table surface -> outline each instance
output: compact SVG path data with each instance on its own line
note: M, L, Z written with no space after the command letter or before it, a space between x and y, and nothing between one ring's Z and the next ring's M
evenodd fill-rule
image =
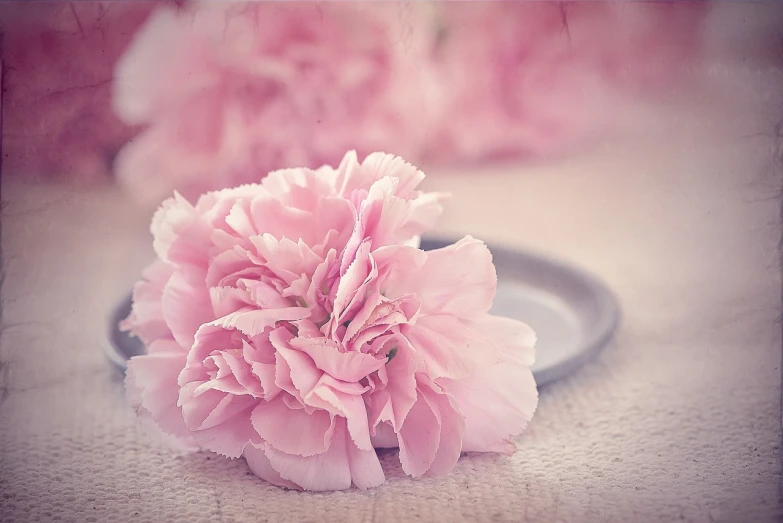
M735 76L734 86L718 95L704 94L701 104L634 108L627 121L642 122L589 151L556 161L431 173L426 187L454 193L438 231L449 234L469 234L501 244L523 246L572 261L602 277L618 296L625 317L614 341L598 358L569 378L542 389L539 409L513 457L482 455L463 457L447 478L412 480L403 475L392 451L382 456L388 482L375 490L315 494L280 490L251 475L245 463L203 454L181 455L167 449L141 430L123 397L121 381L98 348L108 310L128 289L152 255L147 228L150 213L131 204L110 184L85 189L61 184L32 184L19 177L4 176L2 239L5 269L0 367L0 521L406 521L410 520L579 521L775 521L781 513L781 368L780 283L778 258L780 178L772 170L774 116L758 93L780 84L774 71L764 78Z

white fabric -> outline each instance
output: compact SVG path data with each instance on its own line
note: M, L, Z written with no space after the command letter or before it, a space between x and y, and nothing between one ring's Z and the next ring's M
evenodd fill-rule
M775 521L781 513L780 413L781 337L779 318L780 284L778 259L780 178L771 172L772 136L755 134L771 129L776 115L765 112L770 102L755 98L756 88L780 84L780 70L759 78L737 73L728 96L700 92L703 108L635 111L630 120L644 123L588 153L533 167L501 167L452 173L434 172L426 185L455 194L442 221L442 232L469 233L487 240L529 247L576 262L604 278L620 298L625 319L612 345L579 373L542 391L540 408L513 457L481 455L463 457L447 478L412 480L404 476L392 451L382 457L388 482L375 490L319 494L284 491L251 476L245 463L203 454L177 455L146 436L124 401L120 382L99 349L107 312L131 285L152 255L147 229L149 215L127 202L109 185L85 191L64 185L27 185L19 178L3 177L3 245L5 269L0 379L0 521L221 521L631 521Z

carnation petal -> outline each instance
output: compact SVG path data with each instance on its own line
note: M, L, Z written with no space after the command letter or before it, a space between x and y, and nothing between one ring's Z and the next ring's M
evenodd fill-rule
M264 266L289 285L303 274L313 274L316 268L323 260L312 251L309 246L302 241L293 241L287 237L277 238L273 234L267 233L251 237L251 241L256 248L259 255L264 258Z
M530 369L519 359L511 359L462 380L442 380L442 387L454 398L466 420L466 426L463 447L463 451L514 453L515 447L512 438L523 431L536 409L538 401L538 395L534 378Z
M161 306L164 318L177 342L184 348L190 348L193 344L196 332L202 324L208 322L214 317L210 297L203 283L205 277L196 269L182 269L174 272L164 288L161 300Z
M399 455L403 470L407 474L413 477L419 477L428 471L437 454L441 433L441 429L438 418L428 403L420 393L417 400L410 410L398 434L398 439L400 451Z
M372 355L356 352L339 352L338 343L328 338L310 338L298 337L291 340L292 346L308 354L312 359L317 367L331 376L337 379L348 382L356 382L385 365L386 359L378 359Z
M149 344L155 340L171 336L171 331L164 318L161 305L161 299L164 288L172 274L172 267L157 259L143 271L143 279L136 283L133 290L133 296L132 311L128 318L121 323L120 327L124 330L129 330L139 337L145 344Z
M158 257L162 260L178 266L187 265L192 265L206 269L209 259L210 237L213 230L200 215L194 206L176 192L175 196L165 201L154 215L151 226L151 231L153 235L153 246Z
M491 340L517 358L521 358L521 362L528 367L532 366L535 361L535 345L538 337L530 326L520 321L504 317L486 314L478 317L470 323L471 327L481 333L487 338Z
M346 443L352 481L354 485L360 489L365 489L375 487L380 485L386 480L379 460L375 449L367 450L359 449L350 439Z
M367 411L362 395L367 389L356 383L350 384L336 380L325 373L317 384L305 398L305 404L330 411L333 414L346 418L349 432L352 440L360 450L372 450L372 444L370 438Z
M194 439L200 446L206 449L232 459L240 457L253 438L254 434L249 418L249 409L246 409L220 424L209 428L191 431Z
M277 486L293 489L300 489L300 487L294 483L283 478L272 466L265 453L265 446L262 444L258 447L252 444L245 447L243 454L251 471L257 476L270 483Z
M421 267L416 270L392 270L385 281L386 295L391 298L414 292L422 302L422 314L448 314L460 318L471 318L486 312L490 309L495 295L497 278L490 251L484 243L467 236L455 244L426 252L426 259ZM380 271L382 274L389 260L394 264L402 251L412 248L397 246L376 254Z
M188 445L193 443L192 437L184 421L181 410L177 404L179 392L177 384L177 376L185 364L186 354L178 350L161 351L155 353L133 357L129 361L125 381L128 400L136 410L143 409L159 429L178 438Z
M457 411L449 398L444 394L440 394L429 388L421 387L423 396L438 419L440 427L440 440L435 458L428 469L428 475L440 476L450 473L459 459L463 446L463 438L465 430L465 418Z
M291 481L306 490L319 491L342 490L350 488L351 484L351 472L346 444L347 436L344 421L336 425L329 449L325 452L311 456L305 457L294 454L288 454L268 446L265 452L272 467L285 479Z
M290 409L279 395L276 399L259 403L252 412L251 419L255 431L270 445L276 449L289 454L295 454L306 457L325 452L329 447L334 427L333 417L327 412L323 410L316 410L309 414L303 409Z
M458 379L466 377L480 369L489 367L503 361L504 357L502 350L492 340L449 315L421 316L413 327L404 326L401 330L413 348L423 361L430 379L435 380L444 377Z
M416 366L412 351L404 337L398 335L388 338L384 345L384 352L387 346L397 348L395 356L386 364L385 369L388 376L388 381L384 389L371 394L369 404L370 424L374 427L383 421L388 421L395 430L399 431L412 407L417 400L416 380L415 376Z
M279 378L283 381L278 381L278 373L276 373L276 383L283 389L295 396L300 398L309 394L323 375L323 371L319 370L311 358L303 352L290 348L289 343L293 336L285 328L277 328L270 336L270 340L277 350L277 367L281 374ZM285 374L286 367L288 371L288 376L296 391L291 391L284 385L287 381Z
M310 313L308 309L303 307L288 307L277 309L255 309L249 308L232 313L211 322L211 325L219 326L226 329L236 329L248 336L255 336L262 333L267 327L272 327L279 321L291 321L300 320L308 317Z

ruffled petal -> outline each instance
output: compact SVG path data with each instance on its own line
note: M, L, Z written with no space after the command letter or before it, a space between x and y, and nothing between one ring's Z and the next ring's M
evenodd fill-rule
M405 264L405 251L415 249L399 246L388 247L375 254L380 273L389 272L384 281L384 292L387 297L394 298L414 292L421 301L423 314L446 314L463 319L472 318L487 312L492 305L496 290L497 278L491 254L485 244L467 235L455 244L426 252L426 258L421 266L413 270ZM392 265L403 263L398 269Z
M437 454L440 438L441 429L438 418L433 411L431 407L420 393L418 398L410 410L401 428L398 433L399 453L401 465L404 472L413 477L419 477L428 471Z
M252 405L220 424L210 428L192 431L193 437L201 447L232 459L240 457L253 438L255 433L253 429L249 418Z
M481 369L490 367L504 360L504 354L500 347L477 330L471 328L450 315L421 316L414 326L403 326L401 330L413 348L423 361L430 379L435 380L443 377L457 379L466 377Z
M422 387L423 396L438 419L440 426L440 439L436 455L426 474L433 476L441 476L449 473L455 466L463 449L463 438L465 431L465 419L456 409L451 400L444 394L437 393L431 389Z
M142 275L143 279L135 284L132 297L133 301L131 313L128 318L122 321L119 327L123 330L129 330L147 345L158 339L172 337L171 331L164 318L162 310L161 301L163 290L172 274L172 268L167 264L157 259L145 269Z
M349 432L352 440L360 450L369 450L373 448L370 438L367 411L362 395L367 389L356 383L350 384L336 380L328 375L324 374L318 383L304 399L305 404L318 408L324 409L334 414L346 418Z
M178 438L186 445L195 446L195 442L185 424L181 410L177 404L179 393L177 382L177 376L185 365L186 354L180 350L161 350L153 354L133 357L129 360L125 380L127 397L131 405L138 413L151 419L160 430ZM170 341L170 345L177 345Z
M300 351L290 348L289 343L293 336L290 332L283 328L277 328L270 336L270 340L277 350L275 381L277 385L299 399L309 394L323 375L323 371L319 370L308 355Z
M199 267L206 271L209 261L210 237L213 229L202 217L193 205L176 192L174 197L166 200L156 212L152 219L151 230L153 237L153 246L159 258L176 266L191 265Z
M300 489L300 487L291 481L284 479L272 466L265 453L265 445L261 444L257 446L253 444L246 446L243 454L251 471L257 476L270 483L277 486L293 489Z
M276 449L289 454L295 454L306 457L325 452L329 447L334 428L333 418L328 412L321 410L316 410L311 413L306 412L305 409L290 409L279 395L275 400L259 403L252 412L251 418L254 429L267 443Z
M516 448L512 438L522 432L534 414L539 400L535 381L531 370L519 359L512 359L461 380L442 380L441 385L451 395L465 417L466 427L462 450L476 452L497 452L511 454Z
M375 449L367 450L360 449L350 440L346 440L348 459L350 467L351 477L353 484L360 489L365 489L375 487L380 485L386 480L379 460Z
M515 358L520 358L521 363L529 367L535 363L535 346L537 339L536 334L530 326L520 321L509 318L487 314L477 318L470 323L471 327L507 351Z
M266 448L266 454L272 467L285 479L294 483L304 490L320 491L343 490L350 488L352 480L348 451L346 445L348 440L345 422L338 420L329 449L325 452L312 456L305 457L294 454L288 454L270 447Z
M279 321L294 321L304 319L309 317L310 313L308 309L304 307L289 307L278 309L260 309L246 308L217 319L211 322L211 325L218 326L227 329L236 329L250 337L260 335L266 328L273 327Z
M384 345L384 352L390 352L393 348L397 349L394 357L389 360L385 367L388 382L383 389L373 392L368 399L370 425L374 427L383 421L388 421L395 430L399 431L412 407L417 400L416 380L415 375L417 365L411 349L404 337L398 335L387 338Z
M317 367L331 376L337 379L348 382L357 382L369 374L384 366L386 362L385 358L379 359L372 355L358 352L340 352L337 342L326 338L308 338L298 337L291 340L291 345L309 355Z
M209 294L204 285L204 275L199 269L183 269L174 272L164 288L161 300L162 313L175 339L184 348L188 349L193 345L195 333L201 325L214 319L213 311Z

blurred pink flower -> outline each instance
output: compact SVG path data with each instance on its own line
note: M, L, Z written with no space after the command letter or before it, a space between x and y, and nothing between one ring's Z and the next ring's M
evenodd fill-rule
M321 3L238 3L192 2L184 10L159 9L137 35L129 51L118 64L114 108L126 123L149 126L120 153L116 170L121 182L139 199L157 203L177 188L190 198L206 191L256 180L257 174L292 165L313 167L338 161L346 149L356 149L363 154L380 149L415 157L422 146L428 127L426 96L415 86L427 72L421 61L419 39L429 38L428 27L420 26L416 6L403 4Z
M4 85L3 102L3 173L37 177L68 177L88 180L106 176L110 171L113 157L132 134L131 130L112 114L110 97L114 64L156 2L39 2L13 2L0 5L0 21L3 38Z
M337 169L290 169L271 173L260 185L248 185L203 195L194 206L179 196L166 201L153 219L154 246L159 257L135 288L133 312L125 324L147 344L149 354L131 359L126 380L128 397L140 415L192 447L206 449L232 458L244 456L253 472L275 485L313 490L377 487L385 479L374 447L399 447L403 471L412 476L448 474L462 451L514 452L513 437L522 431L538 405L532 372L534 333L522 322L488 315L496 289L495 270L487 246L469 236L446 248L425 252L415 247L416 237L431 226L440 213L439 196L415 190L425 175L399 158L376 152L360 163L350 152Z
M698 48L698 22L707 10L706 4L697 5L596 2L574 3L546 2L492 2L445 2L438 5L442 37L435 50L443 101L437 131L428 149L428 159L435 162L478 161L506 158L553 156L588 143L607 129L611 105L632 86L636 94L657 92L675 82Z
M595 68L609 81L620 89L648 95L668 91L688 75L688 68L700 59L703 45L702 24L712 6L710 1L665 1L655 2L615 3L611 2L575 2L566 4L562 11L572 46L579 59L595 64Z

